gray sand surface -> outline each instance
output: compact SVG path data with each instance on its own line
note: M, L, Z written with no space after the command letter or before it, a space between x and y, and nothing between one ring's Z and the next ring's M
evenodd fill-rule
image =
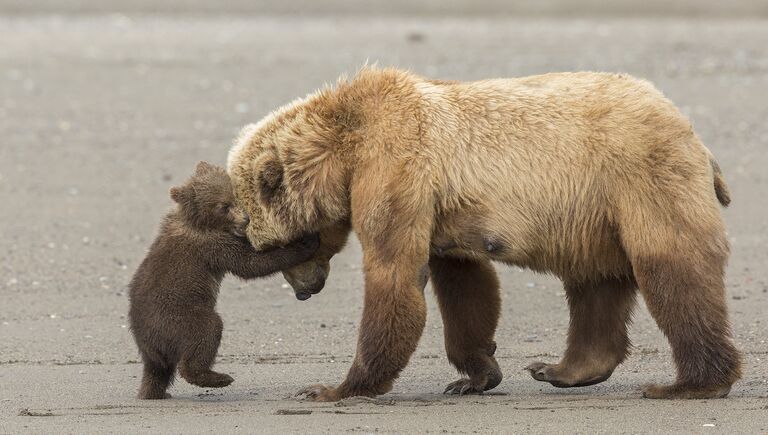
M563 14L523 16L455 13L448 15L391 11L378 16L339 14L269 12L205 14L205 6L153 14L152 2L118 3L128 15L98 9L95 2L61 2L61 15L51 1L28 5L2 0L0 8L0 433L275 432L598 432L765 433L768 429L768 251L768 19L758 18L761 2L741 2L755 14L687 16L671 15L573 17ZM354 352L363 296L360 246L354 241L333 261L331 277L323 293L299 303L280 276L247 283L227 278L218 305L226 327L217 366L237 379L231 387L209 391L178 381L171 391L174 399L152 403L134 399L141 368L126 322L126 285L153 237L162 213L171 206L167 188L183 180L201 158L223 165L232 138L243 125L363 64L367 59L441 78L474 79L569 70L622 71L650 79L683 109L722 166L733 195L733 205L724 212L732 248L726 289L736 340L745 355L745 374L728 399L678 402L642 400L640 385L674 379L670 348L641 303L631 330L634 352L605 384L566 390L533 381L522 368L534 360L556 361L564 348L568 314L561 283L550 277L499 265L504 299L497 354L505 379L490 395L463 397L441 395L445 385L458 377L444 356L441 317L428 287L429 320L417 351L391 393L375 401L349 400L335 404L299 402L291 394L310 383L336 383L343 379Z

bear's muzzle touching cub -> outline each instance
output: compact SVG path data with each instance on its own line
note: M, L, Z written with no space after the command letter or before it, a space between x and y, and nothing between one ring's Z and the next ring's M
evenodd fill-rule
M323 287L331 257L343 247L348 231L355 230L364 250L365 300L356 357L345 380L336 388L317 384L302 391L315 400L334 400L355 395L371 396L387 392L413 352L425 325L424 270L428 268L443 318L447 357L464 377L448 386L447 393L480 393L498 385L502 378L496 359L494 336L500 309L499 286L491 260L555 274L564 282L571 317L566 350L560 363L533 362L528 368L534 378L564 388L604 382L629 353L628 326L639 290L657 324L669 339L678 373L672 385L650 385L643 390L647 398L705 398L726 396L740 375L740 355L731 342L723 278L729 249L719 208L730 201L727 187L711 153L704 147L685 118L653 85L626 75L595 73L569 73L469 82L432 81L400 70L366 68L351 79L298 100L244 130L229 154L228 165L238 200L253 218L246 235L256 247L283 244L301 234L319 231L322 245L312 261L284 273L302 299Z

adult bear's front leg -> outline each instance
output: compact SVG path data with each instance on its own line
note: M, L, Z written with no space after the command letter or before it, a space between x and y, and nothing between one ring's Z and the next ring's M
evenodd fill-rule
M426 321L426 306L423 293L425 268L429 260L429 246L433 223L433 206L428 184L408 179L407 174L421 174L412 170L413 162L409 162L409 171L392 169L384 170L381 165L374 167L352 187L352 225L358 236L363 250L365 281L365 300L355 359L345 379L336 389L320 385L310 387L300 392L312 399L322 401L333 401L352 396L375 396L390 391L394 381L408 362L418 343ZM397 174L389 182L369 183L369 179L386 180L387 174Z
M356 356L345 380L336 388L320 385L314 385L300 391L298 394L317 401L336 401L346 397L357 396L374 396L385 393L391 390L393 382L408 362L417 345L426 321L426 306L422 290L420 272L424 264L419 265L418 260L405 256L401 256L392 261L381 260L375 251L366 251L365 272L365 299L362 322L360 328Z

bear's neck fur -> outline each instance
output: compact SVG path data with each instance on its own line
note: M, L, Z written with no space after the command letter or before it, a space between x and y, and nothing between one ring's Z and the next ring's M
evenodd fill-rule
M350 188L353 178L366 176L368 169L382 164L382 150L388 151L395 161L404 154L412 154L421 140L420 111L420 94L416 86L417 81L411 74L398 70L365 68L349 81L342 80L333 88L323 89L284 111L259 134L271 137L274 149L285 170L288 191L291 212L302 209L304 222L314 221L323 227L348 218L350 213ZM320 203L309 198L324 198Z

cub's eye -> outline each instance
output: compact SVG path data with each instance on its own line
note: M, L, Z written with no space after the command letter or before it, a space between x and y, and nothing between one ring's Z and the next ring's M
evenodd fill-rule
M217 211L221 214L228 214L230 210L231 206L228 204L222 204L217 207Z

